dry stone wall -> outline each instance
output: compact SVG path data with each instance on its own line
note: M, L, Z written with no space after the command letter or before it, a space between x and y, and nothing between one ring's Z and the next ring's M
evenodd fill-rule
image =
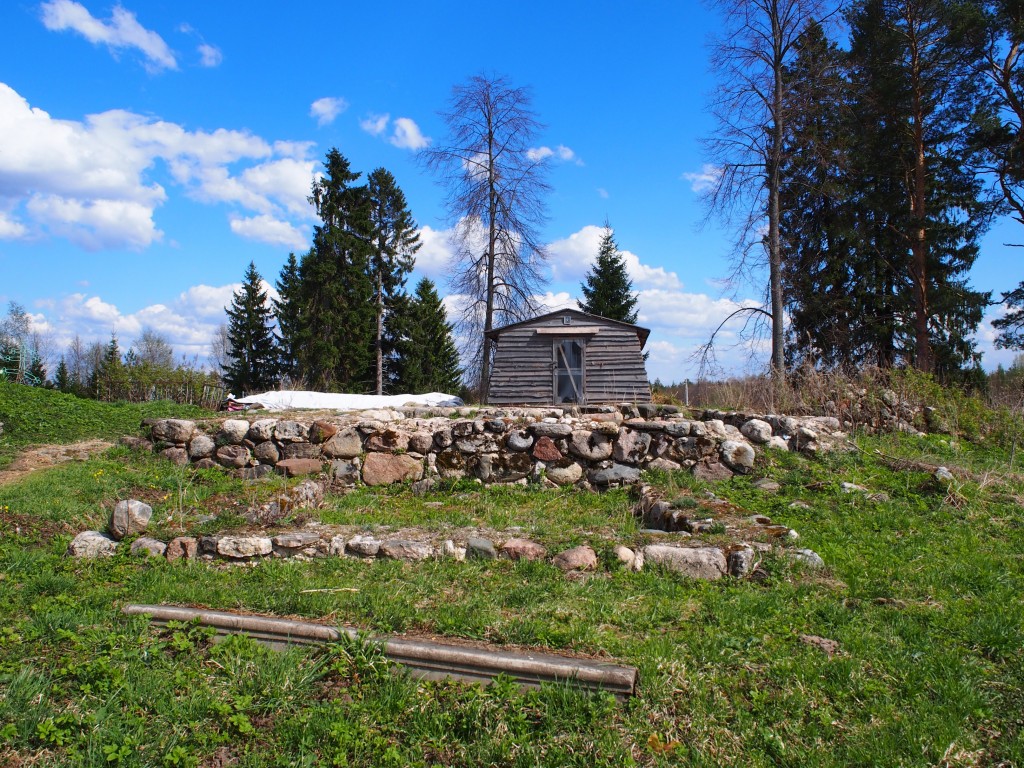
M379 485L468 477L487 483L541 483L551 486L571 485L600 488L637 483L643 469L670 470L689 468L699 476L717 480L751 471L758 452L766 447L813 452L845 438L838 420L826 418L763 417L705 413L695 418L666 407L640 415L632 405L583 414L557 409L501 409L468 414L465 410L439 415L414 411L377 411L312 419L253 417L201 422L176 419L153 420L145 424L148 438L126 440L137 447L154 450L173 462L204 468L221 467L254 477L274 471L291 476L327 473L334 484Z

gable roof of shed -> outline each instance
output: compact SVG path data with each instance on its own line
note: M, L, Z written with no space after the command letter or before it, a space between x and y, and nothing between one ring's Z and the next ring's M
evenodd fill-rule
M520 328L554 317L570 314L582 318L598 321L604 324L615 326L631 330L637 334L641 349L645 346L648 337L650 333L650 329L621 321L611 319L570 308L553 311L525 320L513 323L485 332L485 336L498 342L500 334L508 330Z

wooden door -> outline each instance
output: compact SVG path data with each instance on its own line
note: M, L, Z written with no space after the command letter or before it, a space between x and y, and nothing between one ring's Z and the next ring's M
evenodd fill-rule
M554 365L553 386L554 404L571 403L581 404L586 402L585 389L584 363L585 355L585 342L581 339L556 339L553 344Z

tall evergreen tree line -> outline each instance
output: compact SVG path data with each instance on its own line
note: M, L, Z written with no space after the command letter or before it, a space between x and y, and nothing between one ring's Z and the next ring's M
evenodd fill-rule
M404 289L419 246L417 229L404 194L391 173L381 167L370 174L365 185L358 185L359 176L336 148L327 153L323 175L314 181L310 198L319 218L310 250L300 258L290 253L276 283L278 298L270 303L252 264L228 314L229 365L225 368L225 378L234 393L258 391L283 378L291 385L326 391L385 394L398 392L457 391L461 378L458 356L443 306L430 280L422 280L411 297Z
M911 365L949 379L980 362L972 336L991 297L970 287L967 276L979 253L979 242L1001 202L985 183L981 159L986 153L982 122L991 106L982 50L989 18L982 3L941 0L858 0L848 8L849 48L842 50L816 21L806 26L787 69L792 120L785 138L780 192L784 295L790 321L786 349L789 366L807 362L825 366Z

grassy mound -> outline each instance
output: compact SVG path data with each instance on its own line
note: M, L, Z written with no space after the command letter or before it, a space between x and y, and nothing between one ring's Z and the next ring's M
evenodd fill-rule
M163 417L192 418L210 414L206 410L193 406L178 405L169 401L158 401L146 403L109 403L83 398L53 390L0 382L0 420L3 424L3 433L0 437L0 464L12 448L35 443L69 443L92 438L113 438L137 432L142 419L149 417Z

